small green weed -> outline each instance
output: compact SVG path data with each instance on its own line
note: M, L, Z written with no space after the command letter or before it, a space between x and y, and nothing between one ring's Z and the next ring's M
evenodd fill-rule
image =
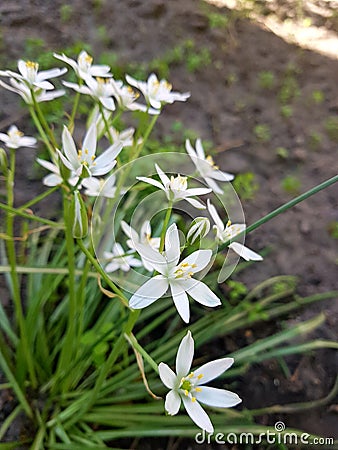
M250 200L254 199L255 193L259 190L259 185L254 174L251 172L247 172L245 173L237 174L233 182L233 186L241 200Z

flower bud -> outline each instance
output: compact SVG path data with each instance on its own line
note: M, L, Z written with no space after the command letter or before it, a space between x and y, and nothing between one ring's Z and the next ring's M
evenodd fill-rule
M69 219L72 224L72 234L74 238L78 239L83 238L87 235L88 231L88 220L86 208L82 198L79 191L75 191L73 197L71 201L69 215Z
M206 217L196 217L192 222L189 230L187 236L187 241L191 244L193 244L197 239L201 239L207 235L210 229L210 223L208 218Z

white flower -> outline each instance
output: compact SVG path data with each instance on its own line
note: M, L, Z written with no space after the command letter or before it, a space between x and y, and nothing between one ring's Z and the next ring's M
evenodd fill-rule
M213 228L216 234L216 238L219 242L223 243L231 239L235 238L238 234L243 232L246 228L246 224L231 224L230 219L225 227L223 222L219 216L215 207L211 203L208 198L208 209L211 216L215 224ZM237 242L232 242L227 246L234 251L240 256L247 261L251 260L258 261L264 260L260 255L241 244Z
M58 185L62 183L63 181L60 171L59 167L49 161L43 160L39 158L37 158L37 162L43 167L50 171L52 173L48 175L43 178L43 184L49 187L53 187ZM77 184L79 180L79 176L76 176L74 172L72 172L68 180L68 183L73 186Z
M100 77L94 78L87 76L85 78L85 82L88 86L80 85L74 83L63 81L64 85L82 94L89 95L102 104L103 107L111 111L116 110L114 101L112 97L115 92L113 81L111 78L104 78Z
M10 77L24 83L30 87L36 87L45 90L53 90L55 86L46 79L48 79L57 77L62 75L68 70L65 68L57 68L43 71L39 72L39 64L35 62L19 60L18 63L18 67L19 73L13 72L9 70L5 71L0 71L0 75Z
M169 415L177 415L182 401L189 416L199 427L209 433L213 433L214 429L209 417L199 403L200 402L206 405L219 408L227 408L232 407L238 404L242 401L239 396L231 391L205 386L206 383L214 379L226 371L234 362L233 358L224 358L212 361L203 365L195 371L191 371L191 366L194 354L194 341L189 330L187 335L183 338L178 349L176 360L176 375L168 365L162 362L158 365L160 377L164 385L170 389L165 401L165 409Z
M189 140L187 138L186 143L186 148L187 152L191 158L197 170L200 175L215 193L222 194L223 192L221 188L217 184L214 180L223 181L223 182L230 181L234 179L234 175L224 172L220 171L217 165L215 165L213 160L211 156L206 156L200 139L196 139L196 152L193 148Z
M141 104L136 102L136 101L140 94L136 93L130 86L125 86L121 80L113 80L112 83L114 87L115 91L114 95L120 107L124 109L128 109L132 111L141 111L146 112L152 115L160 114L157 109L150 108L146 105Z
M107 180L94 178L95 177L85 178L82 182L82 186L86 188L85 194L89 196L102 196L108 198L115 198L116 189L115 185L116 177L112 174Z
M26 136L14 125L12 125L9 129L7 133L8 134L0 133L0 140L5 143L7 147L12 149L16 149L20 147L34 147L37 141L34 137L30 137Z
M122 247L119 243L115 243L112 248L112 252L104 252L104 258L110 261L105 268L105 271L109 273L116 271L120 269L125 272L129 271L131 267L142 267L142 262L130 254L125 253Z
M23 82L19 82L13 78L9 78L10 85L0 80L0 85L6 89L10 91L14 92L20 95L26 104L33 105L34 103L32 97L31 88ZM50 101L61 96L65 94L65 90L50 90L46 92L45 90L38 88L34 88L33 91L35 95L35 99L38 103L46 101Z
M80 53L76 61L70 58L63 54L61 55L54 53L53 56L58 59L68 64L72 67L76 74L79 78L84 79L88 76L99 77L110 77L109 70L110 72L110 67L106 65L92 65L93 59L87 52L83 50Z
M212 250L199 250L194 252L179 263L180 255L180 247L178 230L176 224L172 224L168 229L165 236L165 252L162 254L149 246L138 244L134 244L141 257L160 274L150 279L137 290L130 299L129 306L135 309L141 309L148 306L164 295L170 286L172 297L178 312L184 321L188 322L190 317L188 294L198 302L205 306L214 307L221 304L220 299L202 282L192 278L194 274L201 271L209 264L212 254Z
M182 93L176 92L172 92L172 85L165 80L159 81L156 75L152 73L146 82L139 81L135 79L128 75L126 75L126 80L131 86L135 87L141 91L147 101L152 107L156 109L160 109L163 104L168 103L172 103L175 101L186 101L190 96L190 92Z
M205 209L204 205L195 199L189 198L193 196L203 195L211 192L211 189L205 188L195 188L187 189L187 177L183 177L179 175L176 177L172 176L169 178L161 169L156 163L155 165L156 170L161 180L162 184L158 181L151 178L145 177L137 177L138 180L145 182L154 186L164 191L169 201L176 202L182 200L186 200L193 206L199 209Z
M106 174L117 164L115 159L121 148L120 144L112 144L106 151L96 158L97 137L96 132L96 125L92 123L86 134L83 143L82 149L77 151L73 138L66 126L64 128L62 136L62 140L64 155L57 149L58 153L64 165L78 176L83 176L84 178L94 176L98 176Z
M210 223L208 218L206 217L196 217L192 222L190 226L190 228L187 235L187 241L192 244L197 240L195 239L201 239L205 237L209 232L210 228Z
M123 231L129 238L127 242L128 247L134 250L136 250L139 244L143 245L148 246L155 250L158 250L160 246L160 238L155 238L151 237L151 226L148 220L143 223L140 231L140 235L129 225L125 221L121 221L121 226ZM142 262L145 268L149 271L153 271L152 265L148 263L148 261L141 256Z

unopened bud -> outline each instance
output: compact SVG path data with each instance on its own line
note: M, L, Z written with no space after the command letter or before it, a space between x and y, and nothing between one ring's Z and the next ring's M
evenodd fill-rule
M197 239L201 239L205 237L208 233L210 229L210 223L208 218L206 217L196 217L192 222L189 230L187 236L187 241L191 244L193 244Z
M72 224L72 234L74 238L79 239L86 237L88 230L88 219L87 214L86 207L79 191L75 191L72 198L70 206L70 210L69 219Z

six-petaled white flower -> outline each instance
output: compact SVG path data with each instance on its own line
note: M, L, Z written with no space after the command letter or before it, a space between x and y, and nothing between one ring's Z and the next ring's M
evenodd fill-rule
M168 365L162 362L158 365L160 378L165 386L170 389L165 401L165 408L169 415L177 415L182 401L190 418L195 422L197 426L209 433L213 433L214 429L209 417L199 403L218 408L227 408L235 406L241 402L240 397L231 391L205 386L206 383L214 379L226 371L234 362L233 358L224 358L212 361L203 365L196 370L191 371L191 366L194 354L194 341L189 330L187 335L183 338L179 346L176 358L176 375Z
M64 86L68 87L82 94L89 95L93 98L98 102L102 104L103 107L113 112L116 109L114 99L111 97L115 94L114 82L112 78L106 78L98 77L94 78L90 76L86 76L85 79L86 86L84 85L79 85L75 83L63 81Z
M131 267L142 267L142 262L131 254L125 252L122 247L119 243L115 243L112 248L112 252L104 252L104 258L109 261L104 270L108 273L114 272L118 270L121 270L125 272L129 271Z
M56 68L39 72L39 64L35 62L30 61L18 60L18 67L19 73L14 72L9 70L5 71L0 71L0 75L9 77L17 80L24 83L29 87L36 87L45 90L54 90L54 85L48 81L48 79L58 77L64 74L68 70L65 68Z
M29 105L33 105L34 103L32 96L32 90L35 97L36 102L38 103L52 100L61 96L65 94L65 90L49 90L47 91L43 89L37 88L33 88L28 86L23 82L18 81L13 78L9 78L10 85L0 80L0 85L6 89L15 93L21 96L25 103Z
M128 75L126 75L126 80L131 86L135 87L141 91L145 98L148 104L150 104L153 108L157 109L161 108L163 104L168 103L172 103L176 101L186 101L190 96L189 92L184 93L174 92L172 90L172 85L165 80L159 81L156 75L152 73L146 82L139 81Z
M143 224L140 231L140 235L129 225L125 221L121 221L121 227L124 232L128 237L127 244L129 248L135 250L139 244L149 246L154 250L158 250L160 246L160 237L151 237L151 228L150 221L146 220ZM142 262L144 267L149 271L153 271L152 265L147 262L147 259L142 258L142 254L141 256Z
M192 278L194 274L199 272L208 266L212 256L212 250L197 250L184 259L180 264L180 246L178 230L176 224L172 224L168 229L165 236L165 250L162 254L149 246L139 244L135 244L136 249L142 258L159 273L150 279L137 290L130 299L129 306L134 309L141 309L147 307L165 294L169 287L175 305L179 314L185 322L188 322L190 316L188 294L195 300L201 304L206 306L213 307L220 305L221 301L202 281Z
M236 237L238 234L243 232L246 228L246 224L231 224L230 219L225 227L223 222L219 216L215 207L211 203L208 198L208 209L211 216L215 224L213 228L216 234L216 238L219 242L223 243ZM240 256L247 261L251 260L258 261L264 260L260 255L246 247L242 244L238 242L232 242L227 246L234 251Z
M127 109L131 111L141 111L146 112L152 115L160 114L157 109L151 108L146 105L136 102L140 94L136 92L129 86L124 85L121 80L113 80L112 83L115 91L114 95L119 105L123 109Z
M20 147L34 147L37 141L34 137L24 136L24 134L14 125L12 125L9 129L7 133L8 134L2 133L0 133L0 140L5 143L7 147L12 149L16 149Z
M185 200L195 207L199 209L205 209L205 207L202 203L195 199L190 198L194 196L204 195L211 192L211 189L207 188L194 188L188 189L187 178L179 175L175 177L173 176L170 178L165 174L157 164L155 164L156 170L161 180L162 184L158 181L151 178L145 177L137 177L138 180L145 182L154 186L164 191L169 201L172 201L173 203L177 202L181 200Z
M97 138L96 129L96 125L92 123L86 134L83 142L82 149L77 151L73 138L68 129L64 126L62 137L63 150L64 154L57 150L60 157L64 165L78 176L82 176L84 178L94 176L99 176L107 174L116 164L116 155L121 151L121 144L113 144L103 153L100 156L96 157Z
M99 77L110 77L109 70L110 72L110 67L106 65L92 65L93 59L87 52L83 50L78 56L77 61L74 60L68 57L64 54L59 55L59 54L54 53L53 56L58 59L68 64L72 67L76 74L79 78L84 79L88 76Z
M207 184L215 193L222 194L223 191L214 180L226 182L234 179L234 175L221 171L220 171L218 166L216 166L211 156L206 156L200 139L196 139L196 151L192 146L189 140L187 138L186 143L186 149L200 176L204 179Z

